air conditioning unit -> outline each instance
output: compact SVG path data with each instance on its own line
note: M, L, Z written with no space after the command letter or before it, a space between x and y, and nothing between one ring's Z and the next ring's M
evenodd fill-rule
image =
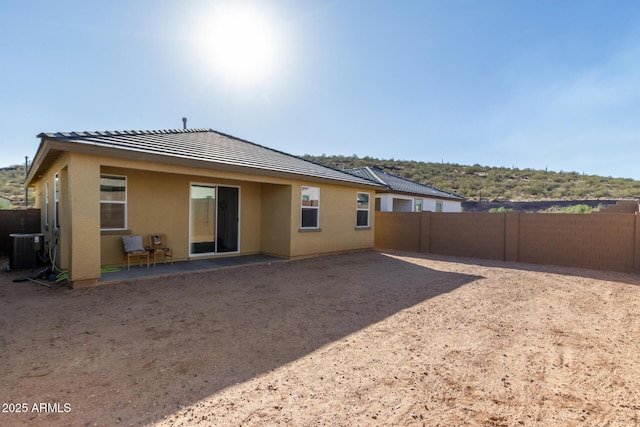
M8 235L10 236L10 250L9 269L33 268L38 266L39 258L43 255L44 249L44 235L40 233L18 234L18 233Z

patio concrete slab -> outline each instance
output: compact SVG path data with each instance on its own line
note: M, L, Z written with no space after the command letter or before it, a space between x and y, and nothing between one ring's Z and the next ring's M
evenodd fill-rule
M119 282L130 280L163 276L168 275L205 271L238 266L256 264L261 264L286 261L284 259L266 255L258 254L248 255L218 258L198 259L194 259L186 261L175 261L173 265L169 264L158 263L155 267L153 265L140 267L138 264L132 265L130 269L120 268L115 271L103 271L101 274L100 283Z

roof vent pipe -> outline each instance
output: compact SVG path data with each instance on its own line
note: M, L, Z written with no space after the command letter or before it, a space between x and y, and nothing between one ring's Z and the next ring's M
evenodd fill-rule
M183 129L185 129L186 131L187 127L187 118L185 117L182 118L183 125Z

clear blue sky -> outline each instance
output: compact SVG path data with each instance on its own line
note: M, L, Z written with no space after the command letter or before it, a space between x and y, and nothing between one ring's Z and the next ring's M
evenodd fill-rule
M584 172L589 174L640 179L640 3L636 1L502 0L375 1L371 0L318 1L292 0L218 2L212 1L144 0L74 1L0 0L0 166L21 163L36 153L39 132L86 130L179 129L185 116L191 128L210 128L293 154L338 154L414 160ZM250 81L237 67L230 72L212 52L220 47L206 41L220 25L220 11L231 3L240 3L266 19L260 24L270 28L267 64L245 66L256 70Z

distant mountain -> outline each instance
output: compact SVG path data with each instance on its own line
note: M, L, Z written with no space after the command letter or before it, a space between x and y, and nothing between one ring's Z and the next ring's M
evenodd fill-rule
M640 182L632 179L604 177L593 175L585 175L574 172L556 172L540 170L482 166L478 164L470 166L448 163L441 163L410 161L352 156L322 155L304 155L303 158L339 169L347 169L368 166L377 166L390 173L446 191L453 192L470 200L497 201L585 200L612 199L640 199Z

